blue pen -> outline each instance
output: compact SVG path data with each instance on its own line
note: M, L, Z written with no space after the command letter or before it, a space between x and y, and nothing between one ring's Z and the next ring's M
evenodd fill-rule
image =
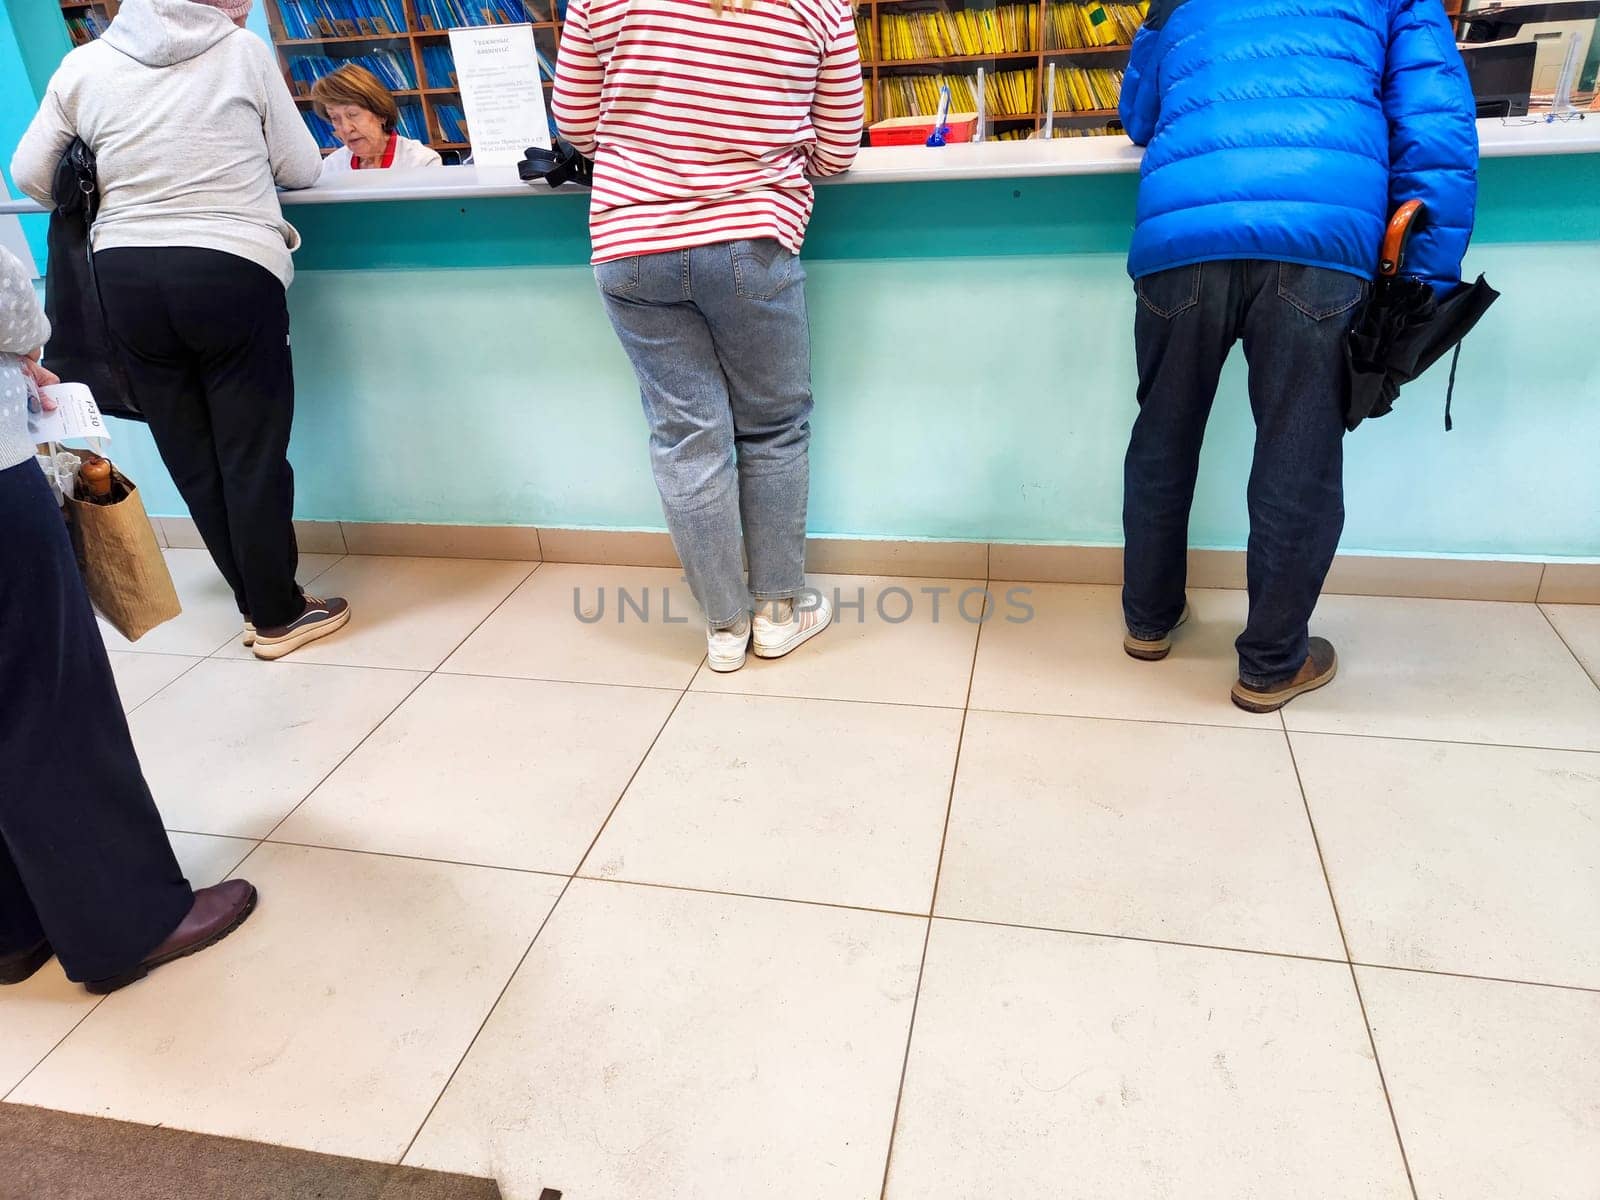
M930 147L941 147L946 145L946 139L949 132L947 121L951 100L950 88L946 85L941 87L939 106L934 128L925 144Z

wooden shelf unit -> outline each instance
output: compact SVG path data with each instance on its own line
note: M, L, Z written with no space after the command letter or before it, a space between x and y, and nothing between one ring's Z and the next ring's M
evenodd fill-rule
M280 6L293 0L263 0L272 37L292 92L295 86L289 75L290 60L301 53L318 53L323 46L347 50L365 45L409 54L419 87L394 93L400 98L423 105L430 143L437 150L465 150L465 144L446 141L442 134L436 105L460 93L427 77L421 50L449 36L447 30L423 29L415 0L402 0L407 26L405 31L369 34L340 32L311 38L290 39ZM1130 48L1127 44L1068 48L1037 48L1025 51L898 60L868 57L863 46L863 83L868 99L869 122L880 118L879 82L902 72L928 73L944 65L953 73L974 73L978 66L1035 70L1031 112L1017 115L992 114L992 121L1014 128L1026 125L1037 131L1043 120L1045 75L1049 62L1080 59L1095 66L1122 66ZM875 44L881 52L879 12L901 13L958 10L969 6L966 0L861 0L855 7L871 20ZM558 50L562 27L554 0L522 0L536 31L549 30ZM1060 0L1028 0L1038 11L1039 40L1048 41L1048 11ZM1116 120L1115 111L1101 110L1089 113L1057 112L1058 121Z
M1049 63L1073 59L1087 60L1081 65L1099 67L1125 67L1131 44L1004 51L991 54L942 56L908 59L883 58L880 13L904 15L989 7L960 0L862 0L856 5L857 13L869 16L874 39L871 52L863 45L863 73L868 105L868 124L884 118L879 84L901 72L924 74L973 74L982 65L990 75L999 70L1033 69L1034 73L1032 110L1025 114L989 113L990 124L1004 124L1010 131L1024 125L1036 131L1043 125L1046 102L1044 87ZM1103 124L1117 120L1115 108L1083 112L1060 110L1056 112L1057 123L1068 120L1079 123L1096 120ZM1037 35L1041 42L1049 41L1048 11L1072 0L1026 0L1027 6L1037 8ZM943 66L950 68L942 73L929 69ZM996 0L1002 6L1008 0Z
M416 103L422 106L430 146L436 150L466 152L469 144L446 139L438 115L439 104L459 103L459 89L448 82L429 79L423 59L423 47L448 38L448 30L424 28L416 0L401 0L407 27L404 31L364 33L343 31L310 38L291 38L282 14L285 6L305 11L290 0L263 0L273 43L287 84L303 108L310 108L310 96L298 90L289 70L292 58L323 53L323 46L337 51L326 56L339 58L366 45L377 51L393 51L409 58L418 86L413 89L395 89L392 94L403 103ZM538 39L542 30L552 34L558 50L561 26L555 0L521 0ZM547 93L551 82L545 81Z
M97 35L84 33L81 27L74 27L73 22L84 18L92 14L103 27L114 19L119 9L119 0L60 0L59 8L70 39L74 46L85 44Z

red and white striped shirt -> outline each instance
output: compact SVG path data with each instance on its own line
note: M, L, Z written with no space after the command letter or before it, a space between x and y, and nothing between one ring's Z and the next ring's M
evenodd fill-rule
M719 18L706 0L571 0L560 46L552 109L561 134L595 163L590 220L594 262L740 239L774 238L798 254L812 210L814 193L807 177L838 173L849 168L861 143L864 81L850 0L756 0L748 10L730 0Z

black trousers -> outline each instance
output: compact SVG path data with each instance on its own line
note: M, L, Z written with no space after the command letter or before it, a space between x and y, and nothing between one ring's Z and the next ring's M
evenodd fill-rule
M31 461L0 472L0 705L0 955L17 953L48 937L70 979L85 981L120 974L142 960L187 915L194 896L175 858L137 761L108 661L59 510L38 466Z
M125 359L133 394L146 416L156 444L214 561L233 591L241 613L263 627L287 624L302 613L302 593L294 579L299 560L293 527L293 474L287 456L294 401L288 313L284 289L277 276L247 259L214 250L181 247L107 249L94 257L109 328Z

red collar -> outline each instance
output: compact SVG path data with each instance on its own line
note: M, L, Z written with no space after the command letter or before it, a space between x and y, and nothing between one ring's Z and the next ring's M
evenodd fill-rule
M398 137L397 133L391 133L381 162L378 169L384 169L392 167L395 158L398 142ZM365 169L359 155L351 154L351 170Z

